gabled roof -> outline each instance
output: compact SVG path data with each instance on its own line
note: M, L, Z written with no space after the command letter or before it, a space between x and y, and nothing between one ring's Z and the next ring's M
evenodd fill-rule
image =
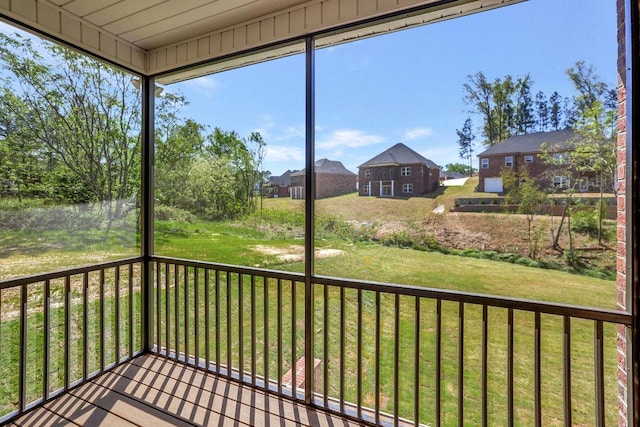
M274 185L285 187L283 186L289 186L291 183L291 177L290 177L292 173L298 172L298 170L288 170L285 172L280 176L273 176L270 178L270 182Z
M350 171L339 161L335 161L324 158L315 162L315 172L318 173L328 174L349 175L357 175ZM305 173L305 168L300 171L291 174L291 176L303 176Z
M478 157L505 154L528 153L537 153L542 151L542 145L546 143L548 147L562 150L571 148L571 144L578 136L571 128L557 131L541 132L523 135L518 135L507 138L503 142L495 144L479 154Z
M424 157L402 143L398 143L369 160L359 166L358 168L390 165L419 164L423 164L431 168L441 168L432 161Z

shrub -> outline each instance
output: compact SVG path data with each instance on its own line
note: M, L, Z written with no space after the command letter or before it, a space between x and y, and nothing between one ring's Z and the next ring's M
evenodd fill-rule
M156 205L154 210L155 214L155 219L161 221L171 221L193 223L195 219L193 214L186 210L170 206L164 205Z
M586 234L592 236L597 236L598 232L598 220L597 211L591 209L589 210L581 210L573 212L571 219L571 230L581 234Z

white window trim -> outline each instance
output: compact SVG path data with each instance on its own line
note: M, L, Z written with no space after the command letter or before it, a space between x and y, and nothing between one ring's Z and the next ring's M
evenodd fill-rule
M406 167L401 167L401 176L411 176L411 167L409 166L404 166Z
M505 167L513 167L514 160L513 156L505 156Z
M489 167L489 159L487 158L482 158L481 161L481 169L488 169Z
M364 177L366 178L370 178L371 174L371 170L369 169L365 169L364 173Z
M409 184L403 184L403 193L410 194L408 193L413 193L413 184L411 183L407 183Z
M533 163L533 155L525 155L524 158L525 163Z

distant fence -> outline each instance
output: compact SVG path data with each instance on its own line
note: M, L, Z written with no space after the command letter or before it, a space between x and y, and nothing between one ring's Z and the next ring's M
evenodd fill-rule
M451 211L458 212L499 213L517 213L519 206L505 204L505 197L494 197L492 198L456 198ZM565 206L564 199L554 199L554 205L546 204L542 205L536 210L536 214L545 215L562 216ZM580 211L593 210L600 198L583 198L581 199L574 199L575 204L571 205L572 209ZM606 211L606 219L616 220L617 210L616 201L615 197L608 197L603 199L607 202Z

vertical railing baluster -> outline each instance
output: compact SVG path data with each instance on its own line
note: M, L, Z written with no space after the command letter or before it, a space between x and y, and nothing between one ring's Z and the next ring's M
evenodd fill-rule
M227 271L226 274L226 317L227 347L227 375L230 379L232 376L232 335L231 308L232 304L231 299L231 277L232 273Z
M509 427L513 427L514 423L514 363L514 317L513 308L508 308L508 327L507 350L507 423Z
M394 392L394 426L398 427L399 421L399 381L400 349L400 296L397 292L395 295L394 314L394 378L393 382Z
M100 315L99 326L100 336L99 340L100 344L100 372L103 372L105 367L105 301L105 270L101 268L99 277L100 283L99 282L100 294L99 298L100 304Z
M175 359L179 361L180 355L180 329L179 325L180 313L179 294L180 296L179 287L179 268L178 264L174 264L174 321L175 343Z
M210 337L210 284L209 269L204 269L204 299L205 331L205 367L207 371L210 369L210 344L211 346Z
M461 427L464 425L464 303L459 301L459 324L458 347L458 425Z
M420 305L420 297L415 297L415 307L414 330L414 426L418 427L420 418L420 380L419 382L420 374L420 359L421 361L420 352L420 313L421 309Z
M250 299L251 311L251 382L254 387L256 384L256 340L257 336L256 317L256 288L255 275L251 274L251 295Z
M165 320L165 348L166 346L165 356L169 359L171 351L170 336L170 325L171 321L170 314L170 267L168 262L164 264L165 266L165 312L164 316ZM158 288L160 285L158 282Z
M323 405L326 409L328 406L328 386L329 382L328 378L329 346L329 297L329 289L328 285L323 285L323 333L324 331L323 340Z
M199 366L200 362L200 350L199 346L200 342L199 323L199 310L200 306L199 301L199 269L196 267L194 267L194 361L196 366Z
M482 381L482 427L488 427L488 309L487 305L482 305L482 373Z
M64 307L65 325L64 343L65 349L64 374L64 379L65 389L70 388L70 370L71 336L71 277L67 275L65 279Z
M375 399L374 403L375 419L376 424L380 424L380 292L376 290L376 301L375 338L374 348L375 354L375 368L374 387Z
M436 301L436 333L435 366L435 425L438 427L441 425L441 362L442 320L442 301L438 298Z
M189 279L188 266L185 265L184 268L184 347L184 359L185 363L189 363L190 356L189 333Z
M19 379L18 404L19 412L24 412L26 403L27 366L27 333L28 329L27 320L28 316L27 297L27 285L21 285L20 302L20 358Z
M564 422L565 426L572 426L572 413L571 390L571 333L570 329L571 325L570 322L571 318L566 315L563 318L563 373L564 379L563 383L564 387Z
M292 359L291 363L292 369L292 396L294 399L298 399L297 386L297 355L296 348L297 344L296 335L296 320L297 316L296 309L296 299L297 301L296 292L297 282L291 280L291 305L292 303L291 312L292 323L291 326L292 330L291 345Z
M534 368L534 397L535 427L542 427L541 389L541 317L540 312L535 312L534 323Z
M114 300L115 322L115 362L117 365L120 361L120 266L115 266L115 279Z
M282 303L282 288L281 290L282 283L281 279L277 279L276 290L277 307L276 320L276 338L277 360L276 365L277 387L278 393L282 393L282 309L281 311ZM292 386L292 397L293 395L293 384ZM292 366L292 370L294 369Z
M155 262L155 280L152 281L155 286L156 302L155 306L156 308L156 350L157 354L161 354L161 347L162 343L161 338L161 288L161 262ZM165 343L165 352L168 357L168 343Z
M357 343L356 356L357 364L356 387L357 418L362 419L362 350L362 289L357 289Z
M267 392L269 389L269 298L268 279L265 277L263 277L263 288L264 292L263 296L264 306L264 357L263 355L264 363L264 388Z
M238 276L238 309L239 329L238 333L239 337L239 346L238 355L239 353L238 364L239 380L244 382L244 309L244 299L243 286L244 288L243 274L239 273Z
M88 377L89 371L89 361L88 357L89 351L89 339L88 322L89 314L88 316L89 302L89 273L84 271L83 278L83 346L83 378L85 381Z
M48 399L49 395L50 359L50 332L51 328L50 307L50 300L51 296L50 289L50 280L45 280L43 305L44 311L44 343L43 366L43 387L42 394L43 400Z
M605 407L604 398L604 353L603 330L603 321L597 320L594 325L595 330L594 333L594 360L595 390L595 426L602 427L605 425L605 416L604 411Z
M339 373L339 390L340 412L343 413L345 412L344 398L344 389L345 367L345 295L344 288L342 285L340 288L340 346L339 350L340 354Z
M220 271L215 269L215 285L214 289L215 297L215 337L216 347L215 356L216 372L221 376L221 371L220 364L221 360L220 349L220 341L221 337L220 324Z
M129 357L133 357L134 347L134 335L133 331L134 319L133 320L134 314L134 306L133 302L134 298L133 283L133 265L131 262L128 267L128 295L129 315L128 319L129 345Z

